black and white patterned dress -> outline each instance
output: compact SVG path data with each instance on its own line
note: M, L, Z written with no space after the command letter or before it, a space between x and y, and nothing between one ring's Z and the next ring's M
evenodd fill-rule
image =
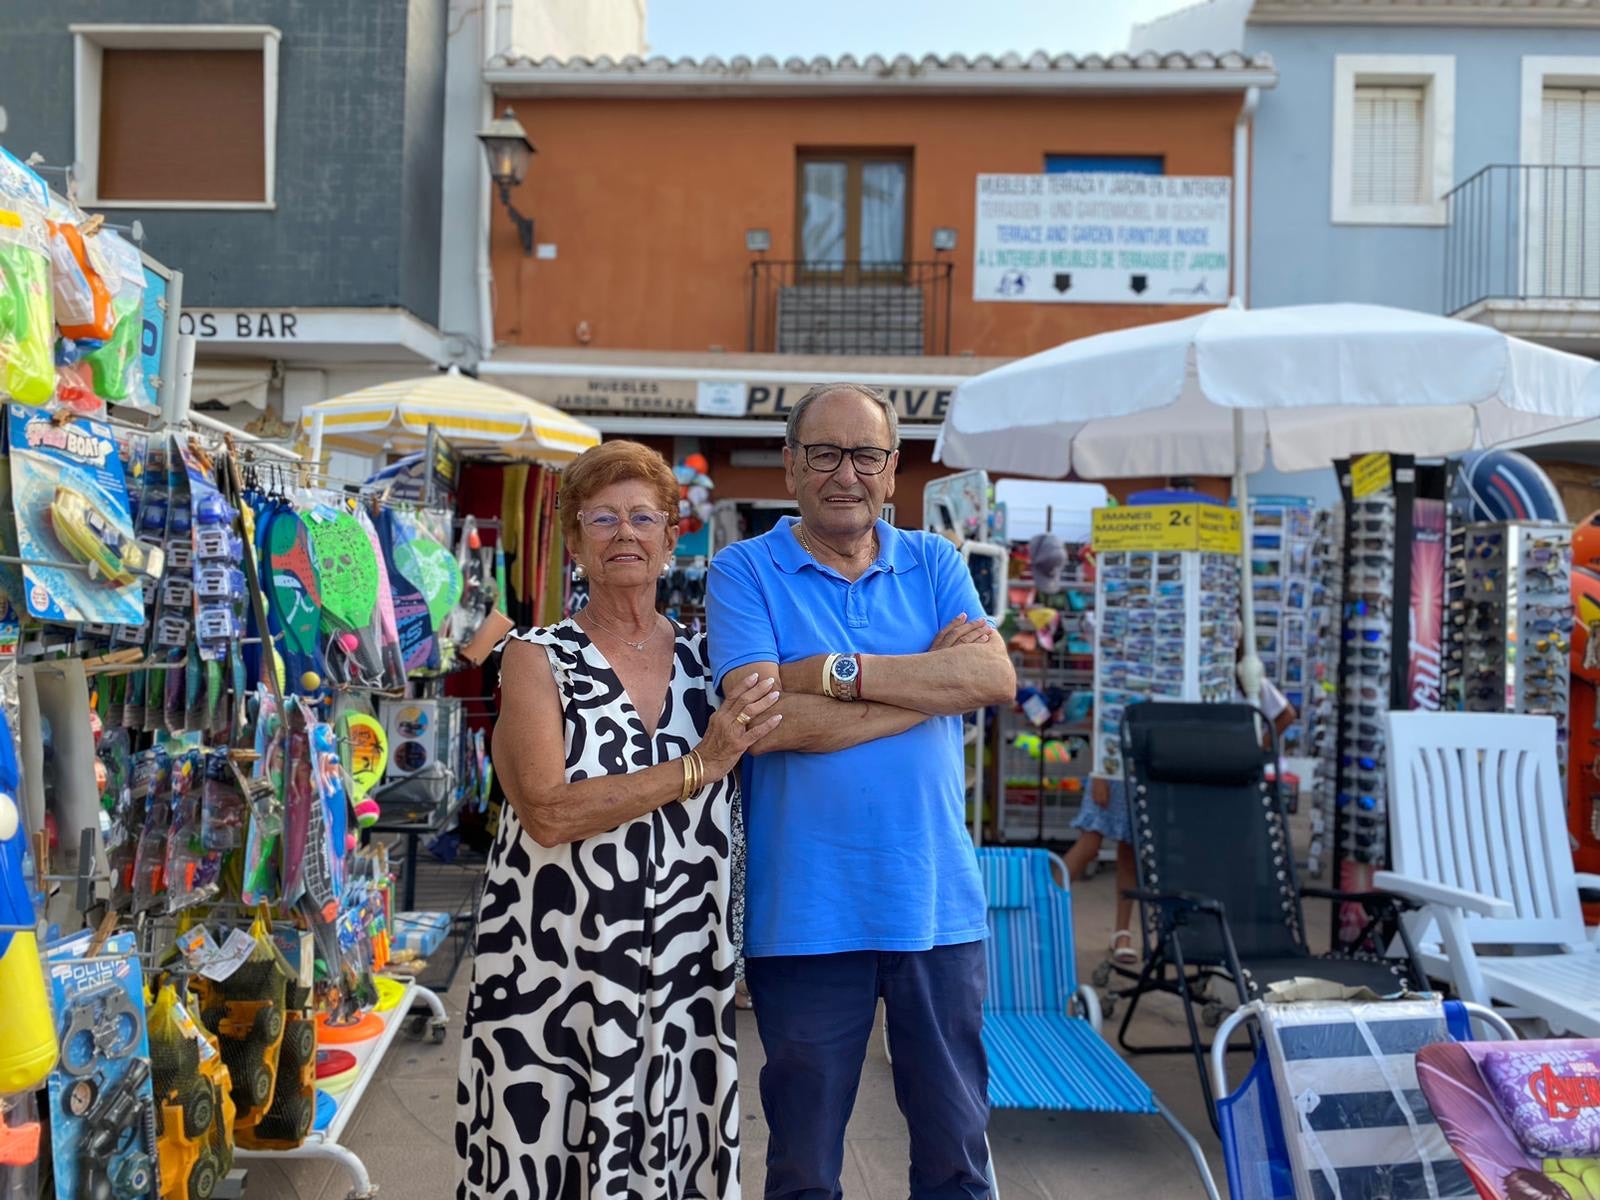
M479 920L458 1090L457 1147L462 1163L458 1199L569 1200L604 1197L650 1200L737 1200L739 1111L733 995L736 947L729 933L738 797L734 776L601 835L547 850L526 835L508 804L489 858ZM570 620L515 636L546 648L563 706L567 781L636 771L682 755L704 735L714 702L704 638L676 629L673 669L656 735L650 739L618 676L584 631Z

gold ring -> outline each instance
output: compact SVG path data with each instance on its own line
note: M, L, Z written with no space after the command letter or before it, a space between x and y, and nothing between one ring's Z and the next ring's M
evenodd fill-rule
M737 722L743 726L748 726L752 718L749 713L743 711L736 716Z

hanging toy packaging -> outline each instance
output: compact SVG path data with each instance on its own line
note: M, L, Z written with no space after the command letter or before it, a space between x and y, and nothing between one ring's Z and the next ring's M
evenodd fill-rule
M36 174L0 148L0 399L9 398L35 407L47 403L55 388L55 370L53 358L54 322L51 289L51 263L45 214L49 205L48 190Z
M141 352L144 322L143 303L145 282L143 264L139 251L111 230L103 230L96 239L109 271L107 284L110 289L113 325L112 335L83 358L91 370L95 394L107 401L121 403L140 400L145 391Z
M135 541L120 458L109 426L81 418L61 423L35 410L12 404L9 424L13 503L18 531L20 557L24 559L25 600L29 614L41 620L60 623L141 624L144 608L140 577L161 575L163 556Z
M60 1200L157 1200L155 1119L149 1046L144 1016L142 973L131 933L113 935L96 956L87 954L92 935L86 931L50 951L49 971L62 1050L60 1061L48 1079L55 1195Z

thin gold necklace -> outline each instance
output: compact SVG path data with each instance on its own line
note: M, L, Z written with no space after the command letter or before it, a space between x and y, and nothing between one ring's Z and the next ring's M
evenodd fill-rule
M628 639L618 630L603 620L590 608L584 609L594 622L607 632L616 637L625 644L637 652L643 652L653 639L656 631L659 627L659 621L654 623L650 632L645 639L636 642Z
M818 557L807 536L802 522L797 522L794 528L798 539L803 549L814 558ZM880 549L878 536L874 528L873 535L873 546L870 561L875 561L879 555Z

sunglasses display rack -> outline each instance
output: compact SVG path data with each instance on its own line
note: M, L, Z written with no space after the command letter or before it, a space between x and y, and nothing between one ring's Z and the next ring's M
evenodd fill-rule
M1571 601L1571 528L1558 522L1471 524L1463 527L1462 561L1465 584L1458 614L1462 705L1468 712L1511 712L1554 716L1558 726L1558 749L1564 766L1566 758L1573 612Z
M1467 638L1467 560L1466 551L1469 526L1451 519L1446 532L1445 582L1445 615L1442 640L1443 668L1441 674L1441 710L1446 711L1461 711L1465 709L1465 653Z
M1389 493L1356 499L1348 505L1341 640L1337 780L1334 808L1337 857L1342 861L1372 866L1387 862L1386 750L1384 720L1392 693L1396 535L1396 499Z
M1196 550L1102 551L1097 558L1093 775L1123 779L1120 733L1122 717L1129 705L1147 700L1231 701L1235 694L1235 651L1239 604L1239 557L1235 554Z

